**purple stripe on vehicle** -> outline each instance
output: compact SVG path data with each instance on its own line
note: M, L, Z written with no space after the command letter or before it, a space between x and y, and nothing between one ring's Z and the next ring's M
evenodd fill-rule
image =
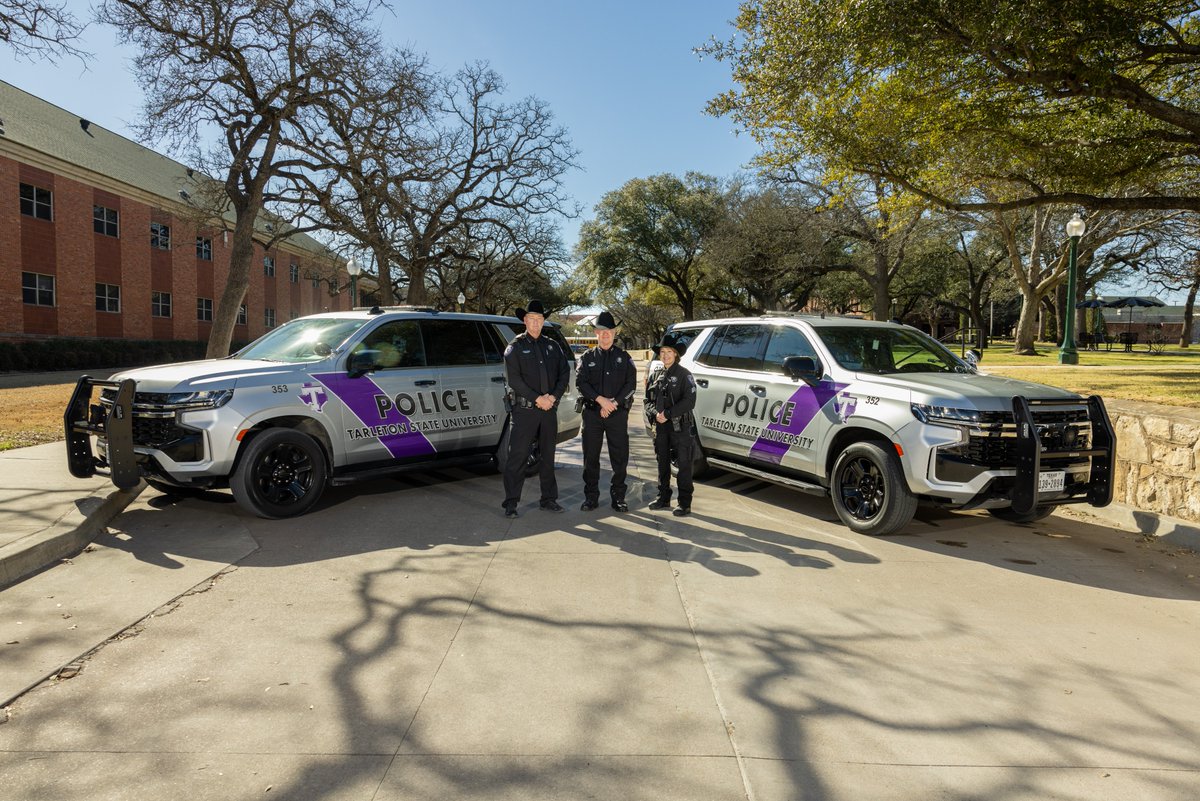
M403 425L404 433L379 435L379 442L385 446L395 459L433 454L436 450L422 432L411 430L411 421L394 407L386 411L384 418L380 420L376 399L376 395L389 395L367 376L350 379L343 373L331 373L311 376L319 381L349 409L365 427Z
M778 423L771 423L765 427L763 431L773 431L796 435L800 435L824 406L832 400L849 385L835 382L822 382L815 387L802 383L787 401L795 405L789 423L785 426ZM760 435L750 450L750 457L763 461L778 464L791 446L787 443L773 440Z

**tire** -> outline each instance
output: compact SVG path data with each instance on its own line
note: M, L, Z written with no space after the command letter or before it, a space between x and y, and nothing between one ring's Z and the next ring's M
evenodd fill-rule
M848 446L838 457L833 468L831 494L838 516L847 527L859 533L876 536L894 533L910 522L917 508L917 500L908 488L899 459L895 453L873 442L860 442Z
M1053 513L1055 507L1052 505L1041 505L1035 507L1031 513L1025 514L1018 514L1010 507L994 508L987 510L991 515L1003 521L1015 523L1029 523L1041 520Z
M327 477L326 461L321 446L310 436L290 428L271 428L258 433L247 446L230 481L233 496L241 506L257 516L272 519L292 517L304 514L316 504L325 489Z

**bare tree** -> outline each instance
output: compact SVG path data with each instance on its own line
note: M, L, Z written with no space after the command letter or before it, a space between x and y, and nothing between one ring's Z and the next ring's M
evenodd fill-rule
M341 88L348 67L378 50L378 35L368 24L376 0L103 0L96 13L101 21L116 26L120 40L139 49L133 69L146 94L145 117L138 134L151 141L166 141L173 150L190 152L203 171L219 176L234 217L229 278L215 311L207 355L214 357L228 353L238 309L249 285L256 223L265 207L279 197L285 175L306 168L297 151L298 130L321 123L320 104ZM205 152L200 143L214 133L223 144Z
M65 2L57 3L46 0L0 0L0 41L8 45L18 57L45 59L53 62L60 55L70 55L84 59L87 55L75 45L85 26L68 8Z

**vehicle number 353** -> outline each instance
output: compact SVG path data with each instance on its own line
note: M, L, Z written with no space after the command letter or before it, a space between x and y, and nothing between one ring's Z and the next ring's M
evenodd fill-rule
M274 393L286 393L289 391L287 385L272 385L271 390Z

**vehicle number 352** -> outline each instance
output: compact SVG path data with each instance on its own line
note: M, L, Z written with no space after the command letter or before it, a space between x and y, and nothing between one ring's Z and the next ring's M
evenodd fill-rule
M272 385L271 389L272 393L288 393L288 385Z

